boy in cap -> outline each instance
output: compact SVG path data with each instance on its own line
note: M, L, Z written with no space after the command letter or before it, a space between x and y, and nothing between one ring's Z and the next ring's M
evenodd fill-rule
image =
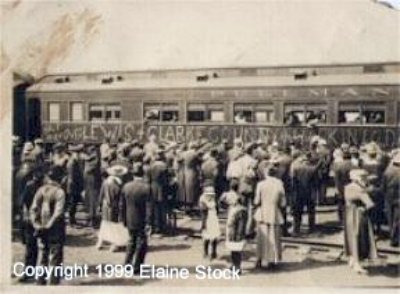
M34 197L30 211L30 219L39 241L40 259L38 264L45 267L52 266L59 266L63 261L63 249L65 238L64 208L66 198L65 193L61 187L60 183L63 177L63 172L61 166L52 166L47 175L46 183L38 189ZM60 280L53 272L48 281L49 284L58 284ZM39 284L46 284L45 274L38 281Z

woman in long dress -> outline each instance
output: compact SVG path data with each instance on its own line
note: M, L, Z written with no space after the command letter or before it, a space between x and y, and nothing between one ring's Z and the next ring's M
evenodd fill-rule
M355 169L350 172L350 177L351 183L346 186L344 194L346 206L345 226L344 230L345 236L345 252L349 259L349 266L358 273L363 274L367 271L361 266L360 262L365 259L369 259L372 260L377 258L377 250L371 221L367 212L375 205L367 193L367 180L368 172L362 169Z
M204 249L204 258L208 257L209 247L211 243L212 250L210 258L211 260L217 258L217 247L218 239L220 236L220 231L219 222L217 214L216 194L214 189L211 185L204 188L203 194L200 196L199 203L199 207L201 212L202 220L202 234Z
M254 203L256 210L254 217L257 223L257 259L256 268L262 268L264 263L266 267L272 267L276 265L280 262L282 257L281 234L281 227L283 223L283 218L282 211L286 205L286 201L283 183L281 180L273 176L276 172L276 162L271 162L265 171L265 178L263 181L259 182L256 188L256 193Z
M96 245L97 250L101 248L104 242L108 242L111 243L110 251L115 251L118 247L125 246L128 240L128 233L121 223L119 223L119 206L122 188L123 184L122 177L128 173L128 169L125 165L115 164L105 170L109 176L103 181L100 192L100 203L102 219L98 236L98 241Z

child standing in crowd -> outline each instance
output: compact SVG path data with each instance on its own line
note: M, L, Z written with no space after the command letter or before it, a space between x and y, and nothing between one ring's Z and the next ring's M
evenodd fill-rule
M245 236L246 234L247 212L246 208L243 205L245 199L237 194L236 193L237 197L230 197L230 204L228 212L227 224L226 229L226 248L231 251L232 269L240 269L241 274L241 267L242 253L244 249L246 243Z
M229 210L233 204L234 204L237 202L237 198L241 196L240 195L238 192L239 184L239 180L236 178L232 178L229 184L229 191L223 193L218 201L222 204L226 205L228 209L228 216L229 214Z
M210 256L211 260L217 258L217 244L220 233L219 221L218 220L217 211L216 194L214 189L211 185L204 188L203 194L200 196L199 203L199 207L201 212L202 220L202 234L204 249L204 258L208 257L209 247L211 242L212 251Z

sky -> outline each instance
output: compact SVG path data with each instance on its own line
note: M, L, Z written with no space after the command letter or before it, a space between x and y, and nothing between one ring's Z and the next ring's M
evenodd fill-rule
M305 0L237 1L49 1L17 1L5 1L2 5L2 71L10 70L27 73L37 77L47 73L180 68L233 67L311 64L322 64L393 61L400 61L400 11L392 9L373 0Z

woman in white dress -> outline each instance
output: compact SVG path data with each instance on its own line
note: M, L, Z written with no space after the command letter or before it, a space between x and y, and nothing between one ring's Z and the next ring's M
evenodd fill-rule
M100 206L102 219L98 236L97 249L101 248L104 242L108 242L111 243L110 251L115 251L119 247L126 246L129 236L127 230L119 221L119 206L122 188L123 184L122 177L128 173L128 169L125 165L115 164L106 169L108 177L103 181L100 192Z
M218 239L221 233L220 231L219 222L217 214L216 194L214 189L211 185L204 188L203 194L200 196L199 203L199 207L201 212L202 220L202 234L204 249L204 258L208 257L209 248L210 244L212 249L210 257L211 260L217 258L217 247Z

